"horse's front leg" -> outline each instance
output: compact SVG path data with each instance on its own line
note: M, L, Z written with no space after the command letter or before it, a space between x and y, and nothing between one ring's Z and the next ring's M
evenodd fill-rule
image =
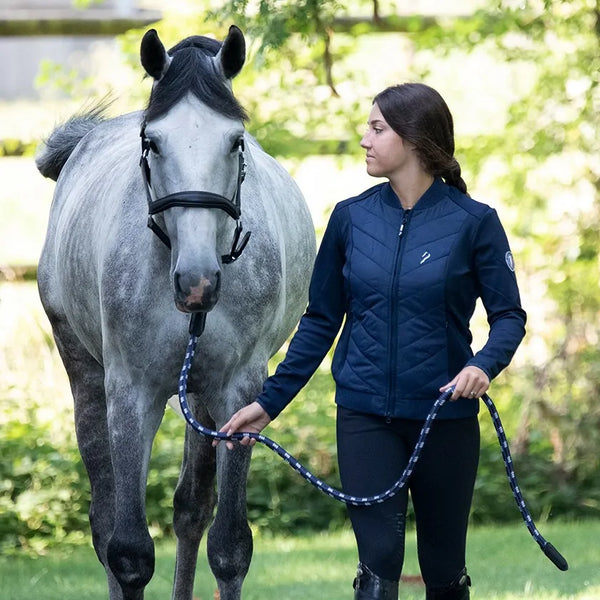
M108 544L107 555L109 567L122 588L124 600L142 600L144 589L154 573L154 544L149 534L146 521L145 496L148 467L153 440L164 413L164 404L154 400L154 394L129 381L125 382L109 378L106 385L109 439L114 476L115 496L115 508L114 529Z
M217 582L221 600L239 600L244 579L249 569L253 548L252 534L247 521L246 492L247 477L251 455L251 448L237 444L229 451L223 442L217 449L218 504L214 522L209 531L207 541L207 551L209 563Z
M91 488L91 502L89 514L94 549L107 574L110 600L122 600L122 590L109 568L107 560L107 547L109 538L114 528L114 490L112 460L110 455L104 382L105 376L103 368L81 343L65 319L61 319L50 312L49 317L51 321L58 349L68 373L74 400L74 411L76 434L81 456L89 477Z
M217 581L221 600L240 600L242 585L249 568L253 549L252 534L247 521L246 490L248 472L251 456L251 448L235 443L231 451L222 442L217 449L217 466L218 500L217 511L207 539L207 551L210 567ZM239 369L237 379L231 383L225 395L223 403L217 409L217 422L220 426L237 410L255 399L261 388L266 374L266 360L254 368Z
M184 455L179 479L174 498L174 529L177 539L177 549L175 575L173 591L173 600L193 600L193 589L199 543L208 524L212 518L216 498L214 484L216 468L216 453L211 440L203 436L186 426ZM206 410L197 400L196 395L188 394L188 403L196 419L207 427L214 428L214 423Z

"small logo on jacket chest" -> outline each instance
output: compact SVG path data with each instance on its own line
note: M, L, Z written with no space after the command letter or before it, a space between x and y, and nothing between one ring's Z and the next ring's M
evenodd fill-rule
M422 264L426 262L431 256L432 255L428 252L430 251L426 251L422 254L420 264Z

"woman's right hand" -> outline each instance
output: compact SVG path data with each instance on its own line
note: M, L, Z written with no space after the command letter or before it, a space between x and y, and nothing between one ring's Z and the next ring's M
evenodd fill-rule
M229 436L239 431L256 433L260 433L271 421L270 417L257 401L255 401L233 414L229 421L223 425L219 431L224 432ZM255 446L256 440L251 438L244 438L238 442L246 446ZM225 443L230 451L234 446L230 440ZM218 445L220 440L215 439L212 444L214 448Z

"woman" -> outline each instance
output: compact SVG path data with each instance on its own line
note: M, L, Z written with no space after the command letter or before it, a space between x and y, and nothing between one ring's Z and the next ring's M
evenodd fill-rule
M508 364L525 333L526 314L522 311L509 243L495 210L470 198L454 153L453 119L445 102L435 90L423 84L408 83L386 89L375 97L361 146L366 150L367 173L389 180L335 206L322 241L311 280L309 304L285 357L255 402L234 414L221 431L261 431L293 398L314 373L344 323L331 369L336 383L338 457L344 492L358 496L374 495L388 489L402 474L426 417L439 393L453 387L451 402L442 406L408 485L415 513L419 561L428 600L462 600L469 597L465 552L467 525L479 456L478 398L487 391L491 380ZM382 504L348 508L360 555L355 585L355 600L397 599L403 561L407 488ZM477 298L482 298L490 326L488 342L473 355L469 323Z

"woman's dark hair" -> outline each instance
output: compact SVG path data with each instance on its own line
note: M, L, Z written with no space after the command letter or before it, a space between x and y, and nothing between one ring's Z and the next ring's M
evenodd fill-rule
M454 155L455 148L453 119L447 104L439 93L429 86L418 83L405 83L387 88L375 97L373 103L377 104L385 120L402 139L414 145L417 154L425 170L435 176L442 177L448 184L458 188L462 193L467 193L467 186L461 176L461 168Z

